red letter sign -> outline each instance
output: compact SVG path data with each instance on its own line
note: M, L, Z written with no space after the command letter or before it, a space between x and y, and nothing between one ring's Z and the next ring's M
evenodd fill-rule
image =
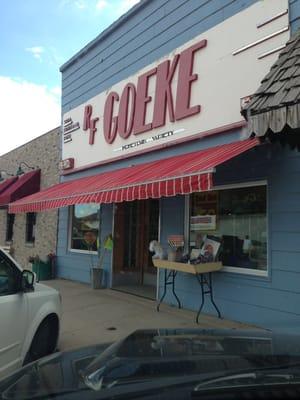
M83 130L85 131L89 130L90 131L89 140L89 144L92 145L94 144L95 136L96 131L97 133L96 123L98 122L99 118L91 118L93 109L92 106L93 105L86 105L84 111Z
M118 122L118 118L117 116L113 117L114 101L118 101L119 97L117 93L115 92L111 92L108 96L106 100L104 110L103 127L105 140L110 144L114 142L117 132Z
M179 71L178 76L178 81L176 97L176 108L175 113L176 121L190 116L196 114L200 112L200 105L197 105L190 108L191 84L198 79L198 74L193 74L193 64L194 56L195 52L202 48L206 47L207 41L203 40L183 51L180 55Z
M153 124L149 123L145 125L146 109L147 104L151 101L152 97L147 94L148 90L149 78L157 72L157 68L153 68L153 69L145 73L138 78L137 88L136 103L136 108L134 122L134 134L142 133L148 131L152 129L152 125Z
M171 87L172 80L175 72L178 61L180 56L176 54L170 68L170 62L171 61L167 60L158 65L157 70L157 74L155 94L155 101L154 106L152 128L156 128L165 125L166 119L166 106L168 106L169 118L171 122L175 122L174 112L173 97Z
M120 136L125 139L129 137L131 133L133 125L135 111L136 91L134 84L128 83L123 90L120 101L118 120L118 131ZM129 111L129 101L131 97L131 106Z
M85 131L89 129L90 127L90 121L92 114L92 106L90 105L86 105L84 111L83 129Z

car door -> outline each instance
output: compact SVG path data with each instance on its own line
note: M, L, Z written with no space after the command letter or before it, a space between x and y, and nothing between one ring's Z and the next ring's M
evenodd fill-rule
M22 293L18 288L18 283L20 278L21 272L11 260L0 250L0 377L5 375L21 365L21 352L27 326L28 306L27 296Z

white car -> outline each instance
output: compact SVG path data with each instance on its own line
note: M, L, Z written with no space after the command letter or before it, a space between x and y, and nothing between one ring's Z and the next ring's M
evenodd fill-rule
M61 311L61 300L59 292L54 289L42 284L35 282L35 276L31 271L23 270L10 255L0 248L0 378L9 374L9 373L27 363L49 354L55 350L58 342Z

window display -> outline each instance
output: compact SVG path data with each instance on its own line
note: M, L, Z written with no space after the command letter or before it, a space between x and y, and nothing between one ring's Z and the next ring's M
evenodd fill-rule
M99 223L100 225L99 212L100 208L99 204L81 204L72 206L72 216L71 239L71 249L85 251L90 251L97 252L99 247Z
M209 192L195 193L190 196L190 230L189 241L190 253L196 256L198 250L202 249L206 240L215 240L220 242L220 247L218 250L218 259L222 262L224 266L261 270L267 270L267 229L266 206L266 185L250 187L232 189L227 189Z

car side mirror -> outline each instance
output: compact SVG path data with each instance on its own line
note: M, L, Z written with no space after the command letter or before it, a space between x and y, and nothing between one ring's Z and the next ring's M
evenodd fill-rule
M23 291L32 291L34 290L35 276L33 272L28 270L23 270L22 273L22 287Z

